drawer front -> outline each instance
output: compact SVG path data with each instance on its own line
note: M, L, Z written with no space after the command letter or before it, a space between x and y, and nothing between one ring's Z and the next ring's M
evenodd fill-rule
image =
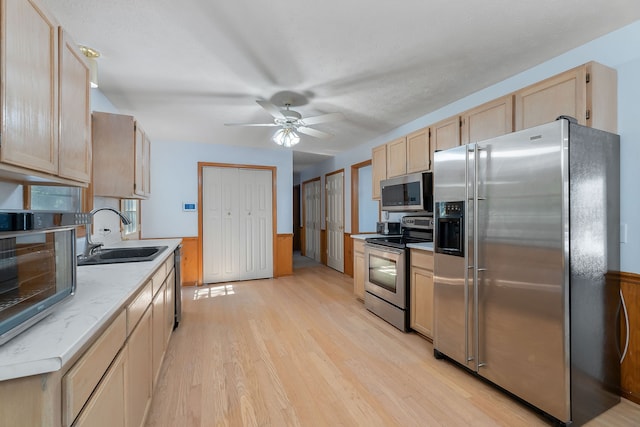
M411 265L416 267L425 269L433 271L433 252L429 251L425 251L417 249L411 249L410 258L411 256Z
M354 239L353 244L353 248L354 252L364 253L364 241L356 239Z
M152 298L152 280L149 280L132 303L127 306L127 336L131 334L136 325L143 315L147 308L151 304Z
M126 313L123 309L116 319L80 359L74 365L63 378L63 406L64 410L63 417L66 426L71 425L111 363L126 340Z

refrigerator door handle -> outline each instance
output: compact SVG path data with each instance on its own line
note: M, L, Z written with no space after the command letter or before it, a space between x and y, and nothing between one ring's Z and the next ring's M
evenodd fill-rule
M464 313L465 314L464 321L465 336L464 337L465 359L468 363L474 359L469 356L469 288L469 270L474 268L469 263L468 249L469 237L469 220L464 220L464 260L466 266L464 274L464 302L465 306ZM470 199L469 194L469 187L468 183L469 179L469 159L470 155L474 150L467 149L465 153L465 210L463 218L468 218L468 208ZM472 144L470 147L474 147Z
M474 357L476 361L476 371L478 371L481 365L480 359L479 342L479 312L479 301L478 261L479 259L478 252L479 246L478 242L479 238L478 229L478 213L479 209L478 205L479 175L479 154L480 148L477 144L474 153L474 185L473 216L473 227L474 232L473 245L473 263L474 267L473 276L473 289L474 293L473 298L474 348Z
M620 361L620 364L622 364L626 357L628 349L630 337L629 325L629 321L627 309L626 304L622 290L620 290L620 296L624 315L625 321L625 327L626 335L625 344Z

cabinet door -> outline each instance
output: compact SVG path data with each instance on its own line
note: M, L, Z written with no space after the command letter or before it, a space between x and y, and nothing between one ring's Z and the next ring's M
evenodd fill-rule
M174 327L175 315L175 269L172 268L170 273L167 278L166 287L166 301L165 305L166 325L165 334L166 332L166 339L167 345Z
M420 268L411 267L411 300L410 323L411 328L425 336L431 338L433 337L433 275L432 271Z
M166 285L164 282L153 299L152 310L152 327L153 331L152 346L152 364L153 386L155 386L160 368L163 355L166 344L166 315L165 311L166 297Z
M59 119L60 123L59 132L59 176L86 183L90 183L91 167L91 126L90 103L90 81L89 68L83 55L79 50L77 46L69 37L66 32L60 29L59 86Z
M123 427L126 425L125 406L125 381L126 351L123 350L113 363L105 375L100 384L84 408L74 425L77 427Z
M127 346L128 360L125 371L126 376L125 385L126 411L127 427L138 427L142 425L149 407L151 401L152 383L152 351L152 310L150 307L145 313L135 329L130 336Z
M133 185L135 161L134 138L135 130L134 118L132 116L99 112L93 112L92 118L93 172L92 183L95 196L122 198L136 198L134 192Z
M463 145L484 140L503 135L513 132L514 127L513 120L513 95L509 95L484 104L462 114L462 123L461 142Z
M11 164L47 173L55 174L58 170L58 26L54 19L50 17L31 0L4 0L2 3L0 60L2 64L2 120L0 161Z
M431 155L431 162L433 162L433 152L455 147L460 146L460 117L457 116L452 118L439 122L431 126L431 146L432 150Z
M420 172L429 170L431 166L430 159L429 128L424 128L407 135L406 140L407 150L406 155L407 173Z
M581 66L515 92L515 105L516 131L551 122L561 115L566 115L576 118L579 124L587 125L586 116L587 112L586 101L586 66Z
M402 137L387 144L387 178L390 178L406 174L407 172L407 151L406 138Z
M143 196L145 195L144 176L145 169L144 160L144 155L145 135L143 130L136 121L135 127L134 146L134 153L135 157L134 162L134 192L136 195Z
M382 145L377 147L373 148L372 153L372 199L380 199L381 196L380 191L380 182L387 178L387 145Z
M151 193L150 180L150 140L145 132L143 143L142 172L142 176L143 192L145 197L149 197Z

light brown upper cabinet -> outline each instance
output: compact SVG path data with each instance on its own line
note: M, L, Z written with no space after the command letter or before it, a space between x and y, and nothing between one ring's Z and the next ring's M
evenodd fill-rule
M411 134L398 138L386 144L373 148L372 153L372 180L373 178L372 199L380 199L380 181L385 179L403 175L409 173L427 171L430 167L430 158L429 127L411 133Z
M439 122L431 126L431 146L432 150L431 155L431 162L433 162L433 152L455 147L460 145L460 125L461 121L459 116L455 116Z
M91 139L90 86L90 77L89 68L84 56L66 32L60 27L60 48L59 65L60 69L59 82L59 122L59 176L87 183L91 180L91 162L92 158Z
M2 0L1 40L2 82L2 137L1 162L56 175L58 169L58 140L57 136L58 104L58 26L54 18L50 16L35 3L28 0Z
M132 116L99 112L94 112L92 118L93 146L93 177L94 195L97 196L136 199L146 198L150 196L150 144L147 136Z
M415 131L410 134L397 139L386 144L387 148L387 173L386 178L390 178L403 175L409 173L427 171L430 167L430 158L429 127Z
M382 145L372 149L372 199L380 199L381 196L380 191L380 182L386 178L387 174L387 145Z
M515 95L515 129L519 130L550 122L562 115L574 117L580 124L612 132L617 132L617 71L595 62L590 62L517 91Z
M499 136L513 132L514 128L513 119L513 95L510 94L479 106L462 114L461 141L463 145Z
M0 58L2 74L1 107L2 112L0 160L0 176L26 182L35 180L74 185L86 185L89 181L88 167L91 156L87 117L89 113L89 76L87 64L76 46L67 41L68 37L62 33L55 19L36 0L1 0L2 13L0 27L1 35Z
M386 178L389 178L403 175L407 173L407 148L406 137L403 136L386 144L387 146L387 174Z
M406 144L407 148L406 157L406 172L409 173L420 172L429 170L431 165L430 160L430 151L429 128L423 128L406 136Z

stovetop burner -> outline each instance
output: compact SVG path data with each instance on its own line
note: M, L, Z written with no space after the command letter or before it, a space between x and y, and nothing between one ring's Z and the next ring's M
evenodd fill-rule
M402 249L406 248L406 245L412 243L419 243L430 242L433 240L428 238L419 238L404 236L387 236L385 237L377 237L369 238L365 239L366 242L371 243L394 247Z

